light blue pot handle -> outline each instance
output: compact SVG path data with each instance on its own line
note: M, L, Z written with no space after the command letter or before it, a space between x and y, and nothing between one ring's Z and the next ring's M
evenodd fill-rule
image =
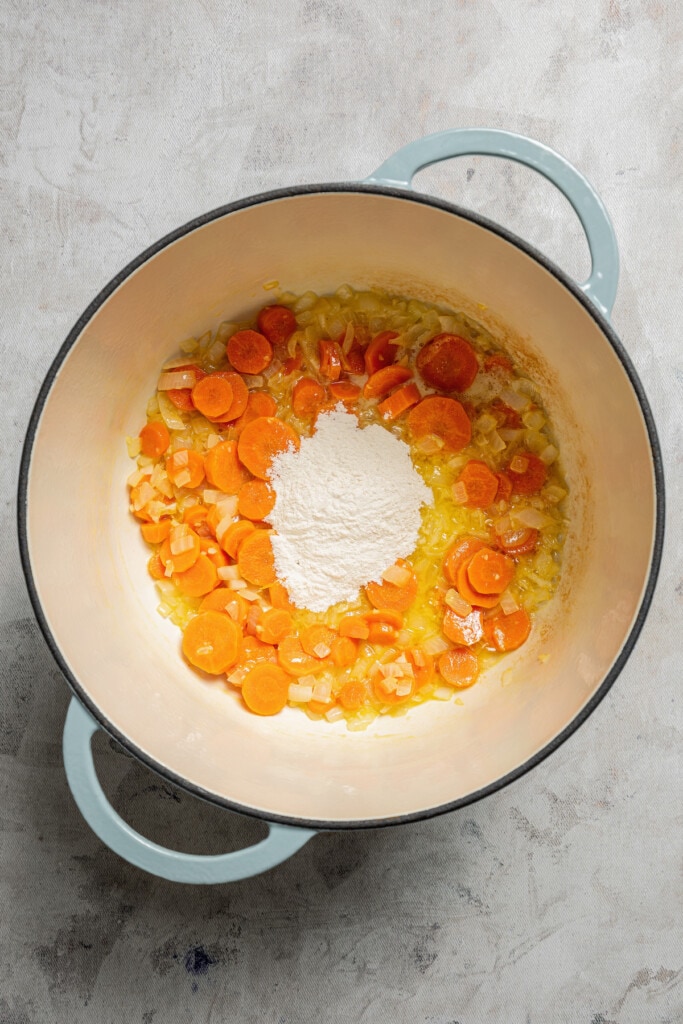
M551 181L569 201L580 220L587 238L592 262L591 276L580 287L605 316L610 315L616 296L619 273L618 249L612 224L603 203L585 177L560 155L541 143L517 134L495 129L454 129L433 134L406 145L385 161L364 183L410 189L413 176L421 169L436 162L464 155L487 155L507 158L534 169Z
M63 739L63 754L67 780L76 803L88 825L107 846L128 862L152 874L170 881L199 884L215 884L245 879L266 871L290 857L317 833L313 830L268 823L269 835L259 843L245 849L220 855L193 855L171 850L150 841L131 828L116 812L109 803L96 776L91 746L91 740L99 726L74 696L71 701L66 717Z

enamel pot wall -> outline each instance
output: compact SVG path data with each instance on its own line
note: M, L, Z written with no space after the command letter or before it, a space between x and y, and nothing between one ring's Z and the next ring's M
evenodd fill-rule
M319 830L400 824L458 808L500 788L540 762L583 722L611 686L633 647L651 600L662 545L663 483L656 433L642 386L608 319L617 288L618 260L613 231L603 205L581 174L543 145L499 130L453 130L407 145L362 183L305 186L254 196L206 214L158 242L120 272L85 311L59 352L40 391L25 443L19 494L20 544L29 590L41 628L74 693L64 729L64 763L76 804L99 837L121 856L158 876L186 882L218 882L247 877L283 861ZM462 695L463 704L432 702L355 734L288 709L274 719L254 717L217 687L201 682L179 656L179 631L156 613L157 598L146 572L145 548L127 510L125 481L131 469L122 438L137 433L161 363L181 340L225 320L247 319L269 299L263 284L276 279L286 290L327 292L343 284L381 287L468 311L502 339L530 375L541 382L561 443L570 492L566 554L561 589L540 615L531 639ZM430 163L465 154L491 154L524 163L549 178L566 195L584 225L592 257L592 276L580 287L528 245L480 216L410 190L413 174ZM90 742L100 727L163 777L214 804L268 821L270 835L255 847L221 856L200 857L167 850L134 832L108 804L95 775Z

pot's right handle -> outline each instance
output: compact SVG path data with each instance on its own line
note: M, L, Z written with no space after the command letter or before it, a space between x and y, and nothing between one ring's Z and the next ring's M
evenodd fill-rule
M364 183L410 189L414 175L422 168L443 160L466 155L488 155L506 158L525 165L537 171L553 183L569 201L580 220L586 235L591 255L592 267L590 277L580 288L591 299L604 315L609 316L615 300L619 274L619 256L614 230L604 205L586 178L564 158L543 144L520 135L496 129L454 129L433 134L408 144L387 159Z

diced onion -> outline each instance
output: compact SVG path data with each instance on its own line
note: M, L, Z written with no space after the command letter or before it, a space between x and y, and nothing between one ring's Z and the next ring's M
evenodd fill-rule
M468 499L468 494L467 489L463 481L457 481L452 487L452 496L456 504L463 505L467 503Z
M449 649L449 645L442 637L429 637L422 645L424 651L428 654L433 655L437 655Z
M228 681L234 685L241 686L246 674L246 670L243 668L236 668L231 674L227 676Z
M218 568L217 573L220 579L225 580L232 580L239 579L241 576L239 568L237 565L229 565L227 566L222 566Z
M330 646L322 642L313 647L313 652L315 656L321 659L328 657L331 652Z
M173 556L177 556L194 549L194 539L190 534L189 535L176 537L170 541L170 551Z
M443 449L444 445L443 439L433 434L427 434L415 443L415 447L424 454L429 455L436 454Z
M228 584L229 588L236 591L244 590L248 588L248 584L246 580L242 579L228 579ZM216 571L220 574L220 568Z
M192 476L188 468L183 470L175 476L175 485L179 488L184 487L191 482Z
M397 643L403 646L406 646L410 644L412 637L412 632L408 629L403 629L399 631L397 638Z
M412 684L410 680L401 681L397 686L395 693L397 697L401 697L408 696L411 692L412 688Z
M309 686L312 688L316 685L317 679L315 675L311 674L307 674L298 678L299 685Z
M501 439L505 442L506 446L514 443L519 440L523 432L521 429L516 429L502 428L497 432Z
M446 701L451 699L454 692L452 688L445 686L439 686L433 691L432 697L437 700Z
M527 395L521 394L511 389L506 389L500 392L500 399L513 410L519 412L527 408L530 403L530 399Z
M392 565L382 573L382 579L387 582L394 584L399 587L403 587L410 581L412 574L410 569L396 565Z
M139 437L126 436L125 440L128 454L130 458L135 458L141 453L141 442Z
M204 489L202 495L202 499L205 504L216 504L221 501L230 496L221 491L213 489Z
M555 485L547 486L542 493L545 499L552 504L557 504L565 498L568 492L564 489Z
M545 417L539 410L535 409L524 414L522 418L525 425L528 428L536 431L541 429L545 424Z
M423 651L419 648L415 648L412 653L414 663L418 668L426 666L426 659Z
M547 466L553 463L558 455L558 450L553 444L548 444L540 453L539 457Z
M491 433L497 425L497 421L494 417L487 413L483 413L475 422L474 425L481 433L486 434Z
M179 348L181 352L189 354L196 351L198 347L199 343L197 339L192 336L179 344Z
M187 355L183 357L179 357L168 360L163 364L162 369L164 371L169 371L181 367L187 367L188 363ZM197 345L196 339L189 339L193 342L195 349ZM194 349L189 350L194 352Z
M312 697L313 699L322 703L329 703L331 700L331 686L329 682L321 680L318 680L312 690Z
M167 604L162 602L158 605L156 610L162 617L167 618L173 612L173 608Z
M238 501L237 495L230 495L232 496L222 497L216 502L217 510L222 519L228 517L232 518L237 513Z
M528 458L520 455L515 455L511 461L509 467L510 471L519 474L525 473L529 464Z
M511 614L519 610L519 606L516 600L509 590L505 590L500 598L500 606L503 612L506 616Z
M379 681L379 685L386 693L390 694L395 692L399 684L397 678L394 676L387 676Z
M518 510L513 509L510 513L511 520L524 526L535 529L542 529L552 523L553 519L536 509L531 507L526 507Z
M252 375L244 374L243 379L248 388L252 389L255 388L262 388L265 382L263 376L259 374L257 375Z
M337 721L344 718L344 712L340 707L336 706L331 708L326 712L324 716L328 722L332 722Z
M345 335L342 344L342 350L346 355L350 351L355 337L355 333L353 323L349 322L346 327Z
M495 532L499 536L510 531L512 528L512 521L509 515L505 515L493 522L493 528Z
M196 382L196 375L194 371L178 371L176 372L162 372L157 383L157 390L162 392L170 390L179 389L193 388Z
M143 508L146 504L154 498L156 492L146 480L139 484L136 500L133 502L134 510L138 511Z
M143 468L139 468L131 473L126 482L129 487L134 487L138 485L148 474Z
M290 683L288 690L288 700L294 703L307 703L312 699L313 691L313 687L299 684L300 683Z
M457 590L451 588L446 593L444 600L447 606L453 610L459 617L466 617L472 612L472 606L459 594Z
M248 587L239 591L241 597L250 602L258 601L259 597L259 594Z
M230 515L227 515L220 520L216 528L216 536L221 545L224 536L227 530L234 520L234 516Z
M185 422L180 413L165 393L159 392L157 396L159 411L165 424L169 430L179 430L181 431L185 429Z
M498 453L504 450L506 446L506 443L503 439L498 431L494 430L489 434L489 444L491 449L494 453Z

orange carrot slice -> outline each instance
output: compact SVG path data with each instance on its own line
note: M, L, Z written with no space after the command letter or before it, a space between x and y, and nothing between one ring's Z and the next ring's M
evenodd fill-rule
M512 484L509 476L505 473L500 472L495 474L498 481L498 488L495 497L495 501L509 501L512 493Z
M217 423L219 427L230 425L244 413L248 405L249 391L241 375L231 371L217 371L212 375L212 379L221 379L230 385L232 392L232 401L227 411L220 415L214 416L203 413L208 419Z
M455 647L441 654L438 661L438 671L446 683L456 688L465 688L471 686L477 679L479 672L479 664L475 655L465 647Z
M470 558L459 565L456 575L456 587L462 598L470 604L480 608L491 608L498 604L500 598L500 594L483 594L474 589L469 579L468 569Z
M265 642L270 644L277 645L292 633L293 625L293 620L290 613L281 609L271 608L263 614L257 628L257 635Z
M228 615L241 626L245 623L249 609L252 606L235 591L223 586L219 586L204 597L199 607L199 612L210 611L219 611Z
M338 381L330 383L329 388L332 398L345 404L352 404L360 398L361 388L357 385L349 381Z
M354 663L357 657L358 645L357 641L347 636L336 636L332 641L330 646L331 652L330 656L335 666L339 668L343 668L348 667Z
M242 485L238 493L238 510L239 514L250 520L263 520L273 509L276 497L274 489L264 480L251 480Z
M320 340L319 345L320 369L320 374L331 381L338 380L341 374L342 366L342 352L341 347L338 342L330 340Z
M459 451L469 443L471 436L471 426L470 421L461 403L454 399L441 396L427 396L409 411L407 421L410 432L416 440L432 433L442 439L446 447L452 451Z
M166 460L166 471L171 482L177 487L192 488L198 487L204 479L205 473L204 459L200 454L192 449L183 448L175 451Z
M461 503L470 508L487 508L496 498L499 487L499 479L482 460L470 459L463 468L458 478L457 483L463 486L467 499Z
M161 421L154 421L146 424L140 432L139 436L141 444L141 451L144 456L152 458L157 458L167 450L170 442L170 434L165 424Z
M182 411L190 411L194 410L194 404L192 398L192 388L172 389L165 392L168 397L176 407ZM193 372L195 376L195 384L206 375L204 370L195 364L186 364L181 366L174 368L176 372L189 371Z
M451 609L447 608L444 615L443 624L443 631L446 637L455 644L466 646L471 646L479 642L484 637L483 620L483 614L481 610L473 609L469 615L462 617L458 615Z
M442 333L432 339L421 348L416 360L417 369L426 384L438 390L463 392L469 388L477 376L479 365L475 351L467 340L455 334Z
M366 683L359 680L348 680L341 688L338 694L338 701L346 710L353 711L358 710L366 704L368 695Z
M148 560L147 567L150 576L157 581L165 578L165 567L157 552Z
M323 670L326 665L326 661L307 654L304 650L298 637L290 636L281 641L277 649L278 664L290 675L298 677L309 674L314 674Z
M325 389L321 384L309 377L301 377L292 389L292 407L295 415L303 419L311 418L319 412L325 400Z
M261 662L269 662L273 664L277 664L277 650L275 646L266 643L257 637L249 635L244 637L242 645L242 655L240 660L240 664L248 666Z
M286 307L278 305L264 307L259 313L257 319L257 325L259 330L273 346L284 345L297 328L296 318L292 311Z
M319 659L329 657L332 644L337 635L336 631L322 623L314 623L302 630L300 636L301 645L304 651L308 654Z
M525 609L522 608L508 615L499 612L484 621L484 634L487 645L500 652L515 650L525 642L531 632L531 618Z
M401 586L384 580L380 582L372 581L365 587L365 592L371 604L378 609L388 609L401 612L407 610L415 600L418 586L417 579L409 563L404 559L398 559L396 563L398 567L410 570L410 579Z
M170 520L166 519L156 523L145 523L141 524L141 532L145 541L152 544L161 543L169 535L172 525Z
M183 634L182 649L185 656L192 665L207 673L217 675L224 673L238 660L241 648L242 637L240 627L226 614L214 611L205 611L191 619Z
M469 559L472 555L485 546L484 541L474 537L465 536L458 539L447 552L443 565L444 574L452 586L457 586L457 574L461 565Z
M201 552L209 558L216 568L221 568L227 565L228 561L225 553L218 544L217 540L211 537L204 537L200 536L200 544Z
M195 563L188 569L182 572L174 573L173 578L185 595L192 597L198 597L203 596L210 592L218 584L217 569L212 560L206 554L201 553Z
M389 421L395 420L407 410L418 403L421 397L417 384L411 383L400 387L384 400L378 404L377 411L384 420Z
M288 592L285 586L277 580L269 588L269 594L270 602L273 607L282 609L288 611L293 611L295 607L289 598Z
M508 587L514 576L515 564L509 557L488 547L483 547L468 561L466 569L468 580L472 588L480 594L499 595Z
M239 549L241 544L256 528L253 523L245 519L242 519L230 524L222 535L221 541L221 545L230 557L237 560Z
M384 331L375 336L365 350L365 372L370 376L384 367L393 363L399 347L390 343L400 335L393 331Z
M170 546L175 545L174 538L174 529L163 542L159 551L159 556L165 567L170 568L173 573L183 572L190 568L197 560L201 552L200 539L193 530L189 529L185 535L190 538L193 546L174 554Z
M537 545L540 536L538 529L532 528L521 528L508 531L496 536L496 542L507 554L513 557L517 557L523 554L529 553L534 550Z
M240 435L238 443L238 454L241 461L254 476L264 479L268 477L273 459L279 454L289 449L299 450L300 438L289 425L277 417L260 417L245 426Z
M269 531L257 529L243 540L238 549L238 564L240 572L244 579L258 587L265 587L275 582L276 578L273 551Z
M249 479L249 474L238 458L237 442L233 441L221 441L208 451L205 457L204 463L207 479L212 486L228 494L235 494L244 482Z
M247 424L260 417L273 416L277 415L277 404L274 398L265 392L253 391L249 393L246 408L240 417L232 424L232 428L238 436Z
M236 371L251 375L257 375L263 372L271 363L273 356L273 349L269 340L261 333L251 330L245 330L235 333L228 341L226 349L228 359Z
M511 481L513 494L529 494L540 491L546 481L548 470L544 462L535 454L525 451L518 451L513 458L507 468L507 472Z
M339 624L339 632L340 636L361 640L367 640L369 636L369 626L364 616L360 615L347 615L342 618Z
M380 397L410 379L413 375L412 370L403 366L389 365L381 368L373 373L368 379L363 388L363 395L367 398L373 398Z
M264 716L272 716L282 711L286 704L290 681L286 673L276 665L264 662L256 665L248 671L242 682L241 693L245 704L253 713Z
M192 390L192 398L195 408L208 418L216 419L227 413L233 402L233 392L230 382L222 377L212 373L196 383Z

